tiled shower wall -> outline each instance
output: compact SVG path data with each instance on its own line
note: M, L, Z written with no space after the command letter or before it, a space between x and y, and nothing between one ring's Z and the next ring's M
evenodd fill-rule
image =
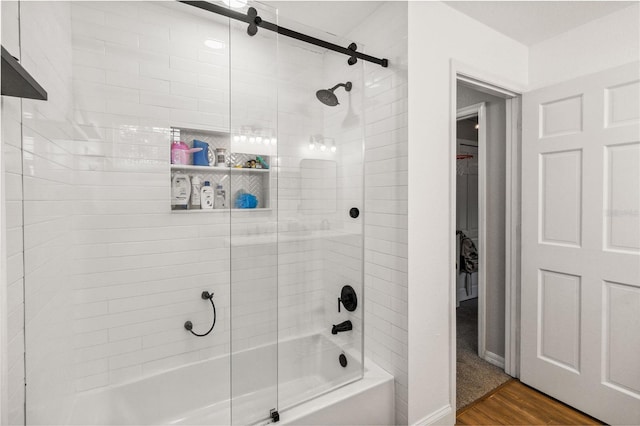
M77 392L115 384L229 351L229 250L224 239L230 234L228 213L194 214L171 214L169 207L169 126L174 125L200 129L228 130L228 50L219 53L202 45L202 39L210 38L228 45L227 25L205 25L201 18L151 3L72 2L74 92L76 99L75 117L84 136L74 142L80 199L75 208L76 261L75 298L75 386ZM199 296L202 290L214 291L218 317L216 332L207 338L195 339L178 325L189 319L199 328L210 321L211 313Z
M408 90L407 81L407 2L385 2L360 26L350 34L353 39L366 41L365 51L375 56L389 58L390 66L385 68L369 63L365 63L365 128L366 140L365 163L365 290L366 294L365 331L365 354L395 377L395 392L396 424L407 424L408 379L407 254L408 229L407 224L407 172L408 168L407 103Z
M2 96L1 100L2 116L2 141L5 188L7 261L6 262L7 286L7 312L8 334L7 338L8 372L8 420L11 425L24 423L24 310L23 295L24 287L22 213L23 201L22 194L21 111L21 101L17 98ZM20 58L18 7L18 2L2 2L2 45L16 58Z
M328 334L335 317L325 318L325 257L337 256L327 246L341 239L307 238L309 232L321 229L324 218L331 229L341 229L343 219L335 219L337 213L301 214L302 176L308 171L302 159L337 159L329 150L320 157L308 153L308 136L322 133L325 107L315 100L315 91L327 84L322 78L324 54L304 46L270 38L247 38L242 24L235 25L230 42L226 19L214 26L211 13L202 15L185 6L132 3L114 8L112 3L72 3L74 44L74 88L78 101L75 117L86 137L75 142L82 202L76 208L77 261L76 300L76 390L81 391L118 383L209 357L228 353L231 338L234 351L319 331ZM246 124L276 129L277 120L279 182L272 173L271 204L279 212L261 211L205 214L173 213L168 212L169 189L167 128L172 125L203 129L234 130ZM178 326L188 318L196 324L208 323L210 314L198 296L204 284L217 295L218 317L216 332L209 339L194 339ZM216 54L201 45L206 37L231 45L231 118L228 114L229 100L228 49ZM330 291L330 309L335 311L338 291ZM320 177L315 180L326 185L331 182ZM353 167L350 174L362 173Z
M352 66L348 65L348 57L327 52L324 59L324 87L332 87L339 83L352 82L352 89L348 93L343 86L334 92L339 101L339 105L332 107L324 107L324 135L336 143L337 190L335 220L334 226L341 230L342 236L327 241L325 265L326 277L324 288L325 292L325 323L329 325L349 320L353 323L353 331L335 336L341 348L349 349L352 356L360 357L362 342L367 325L363 323L364 311L367 307L363 290L363 259L364 255L363 224L367 214L363 204L363 190L364 133L365 117L363 113L363 104L365 93L363 63L359 62ZM355 311L349 312L345 309L337 310L336 299L344 285L350 285L355 289L359 302ZM357 208L360 212L360 216L356 218L350 217L350 208ZM345 40L337 44L348 45L349 41Z
M358 49L372 55L389 59L391 65L387 69L371 63L364 63L364 71L347 65L344 57L329 55L325 58L325 74L331 85L348 80L354 83L353 94L348 94L340 89L336 92L340 100L342 109L331 109L325 116L325 131L330 135L334 134L347 146L338 151L342 178L338 186L345 189L339 200L338 216L348 229L359 225L349 220L347 213L351 205L358 205L361 186L352 182L362 177L362 125L365 139L364 168L365 203L364 207L365 341L365 354L395 377L395 391L396 425L407 424L408 377L407 256L407 151L407 2L385 2L364 22L348 35L352 40L365 42ZM362 249L356 241L350 243L342 241L334 244L331 250L337 254L327 271L350 271L352 276L359 269L355 255ZM336 309L331 307L333 293L339 291L340 283L353 278L334 273L325 285L329 292L326 303L327 316Z
M301 159L298 146L307 135L317 109L304 104L301 111L298 92L314 93L322 56L305 50L280 48L281 68L295 70L287 74L276 68L276 39L246 37L244 29L233 30L230 43L227 21L203 12L181 5L127 3L115 8L113 3L72 3L74 40L74 87L78 100L76 118L89 138L77 142L78 154L79 180L86 201L77 209L78 277L76 285L78 352L77 391L121 382L208 357L228 353L230 340L230 267L233 293L233 351L273 342L280 324L281 337L313 331L319 325L314 316L301 315L300 309L314 310L313 294L321 283L317 261L319 248L315 243L275 245L275 211L192 214L169 213L168 144L166 129L171 126L228 131L246 124L275 129L278 118L281 182L280 221L297 231L296 170ZM195 324L206 324L211 314L197 296L204 289L215 291L218 310L217 331L208 339L194 339L177 325L190 318ZM231 48L231 114L229 118L229 47L216 52L202 45L206 38L221 41ZM276 207L276 182L272 173L271 206ZM282 310L278 319L275 302ZM301 65L308 71L302 78ZM275 75L285 76L279 83Z
M68 151L68 142L73 132L72 117L70 4L53 2L3 2L3 44L48 91L49 101L45 102L4 97L2 101L3 121L3 148L6 154L8 229L7 243L12 251L8 260L10 323L9 349L10 365L10 403L9 424L23 424L25 394L24 333L26 328L26 346L32 355L26 364L27 382L32 385L30 395L48 415L46 419L34 417L34 421L58 423L65 421L71 407L69 397L72 393L71 316L72 214L75 193L72 186L73 160ZM25 297L31 303L24 305Z

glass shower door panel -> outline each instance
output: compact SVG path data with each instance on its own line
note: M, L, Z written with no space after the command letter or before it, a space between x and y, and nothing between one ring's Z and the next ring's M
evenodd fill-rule
M27 424L171 424L180 421L190 424L228 424L230 420L229 215L199 210L191 197L178 199L172 189L178 175L188 189L202 170L193 167L193 156L186 157L186 164L173 164L171 156L173 138L191 147L200 134L228 131L228 97L218 93L228 93L228 19L176 2L72 2L29 2L22 5L21 24L36 68L45 71L52 90L48 102L25 101L24 145L25 213L38 232L25 232L25 263L34 266L25 278L27 393ZM216 96L220 115L203 113ZM212 300L217 309L215 328L206 335L214 320ZM217 39L215 54L206 42ZM191 332L184 327L187 321L193 323ZM212 299L201 297L205 291L213 295Z
M283 410L362 377L363 371L363 194L363 130L364 118L362 110L363 78L362 60L352 67L347 64L348 58L296 40L280 37L279 102L279 212L278 216L279 336L278 362L279 402ZM350 43L296 22L282 22L283 26L344 46ZM339 86L334 92L339 104L331 107L319 101L316 93L351 81L351 91ZM345 302L338 301L345 286Z
M277 116L278 99L277 86L278 48L276 34L261 28L252 37L248 33L248 24L232 20L230 29L231 51L231 70L230 89L231 119L230 150L226 153L229 172L229 186L226 195L231 217L231 274L232 424L249 424L268 419L272 410L277 410L278 297L277 254L277 147L278 139ZM245 13L252 6L264 21L277 23L276 10L251 1L248 6L238 10Z

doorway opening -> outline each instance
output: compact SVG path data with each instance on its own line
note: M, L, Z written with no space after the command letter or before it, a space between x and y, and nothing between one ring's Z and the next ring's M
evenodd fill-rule
M513 125L510 119L511 96L501 93L493 93L488 89L459 79L456 88L456 134L455 138L456 170L456 229L455 242L456 270L454 276L456 311L456 401L457 409L461 409L512 378L505 371L505 358L509 338L505 337L512 327L507 327L507 288L511 284L507 278L508 247L507 216L511 214L507 208L507 180L510 175L507 142L512 142L508 135L508 128Z

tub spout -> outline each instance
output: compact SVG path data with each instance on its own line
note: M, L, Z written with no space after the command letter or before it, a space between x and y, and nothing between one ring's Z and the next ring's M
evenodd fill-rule
M342 332L352 330L352 324L350 320L348 320L336 325L333 325L331 333L334 335L339 334L337 333Z

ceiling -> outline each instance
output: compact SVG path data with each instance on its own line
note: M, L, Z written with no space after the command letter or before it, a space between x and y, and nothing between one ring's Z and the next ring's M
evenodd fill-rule
M638 1L445 1L447 5L523 44L530 46L545 40L636 3Z

